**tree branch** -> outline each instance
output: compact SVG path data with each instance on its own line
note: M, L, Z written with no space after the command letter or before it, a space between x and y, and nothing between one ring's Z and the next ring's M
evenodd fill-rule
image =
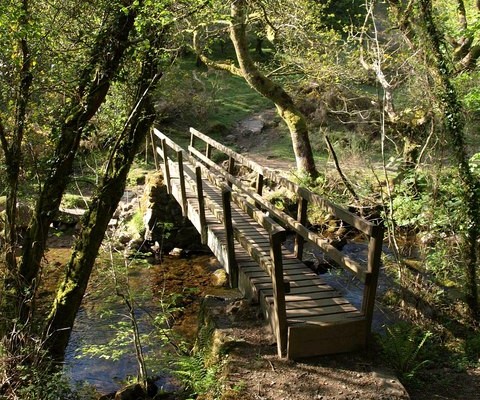
M199 36L198 27L197 27L193 33L193 47L195 52L202 62L209 67L219 70L223 70L231 73L237 76L243 76L242 71L232 63L220 62L211 59L205 55L202 48L199 43L198 34Z
M337 156L331 143L327 135L325 135L325 141L326 141L329 152L333 158L336 169L342 181L347 189L357 202L359 201L359 197L354 190L352 185L346 177L340 167Z

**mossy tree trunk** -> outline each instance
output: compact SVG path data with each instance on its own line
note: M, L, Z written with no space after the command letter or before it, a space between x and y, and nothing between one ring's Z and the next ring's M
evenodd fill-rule
M31 67L32 63L31 54L27 37L30 11L28 0L23 0L21 4L22 11L18 22L21 27L23 34L19 41L19 47L21 54L21 65L19 73L19 86L17 92L13 132L10 138L0 117L0 141L5 157L7 184L6 208L5 229L4 227L5 239L4 249L7 273L4 285L5 293L9 294L11 288L15 294L19 286L17 270L16 251L18 246L17 223L17 209L19 181L22 157L22 144L27 121L27 109L31 93L32 79ZM17 307L5 307L5 311L13 312ZM7 302L16 300L6 296L3 300ZM7 316L14 317L14 315Z
M231 7L231 14L232 22L230 26L230 37L235 49L236 55L242 75L249 85L263 96L269 99L275 104L279 114L288 126L290 133L296 161L297 169L308 173L311 177L316 178L318 175L309 138L309 133L305 117L294 103L293 99L284 89L281 85L273 81L261 73L255 65L249 53L246 31L246 0L237 0L232 2Z
M480 187L471 170L465 144L465 125L458 96L452 81L453 73L449 65L449 61L444 52L444 39L433 17L431 0L420 0L420 14L426 31L431 53L435 62L435 70L438 77L438 84L441 92L440 103L443 109L444 117L444 125L446 133L450 139L454 156L458 167L461 184L463 200L466 208L464 242L464 249L463 256L465 264L466 278L466 301L472 317L477 320L479 319L479 312L477 278L477 273L480 231Z
M57 292L52 309L47 319L45 335L45 345L53 360L60 362L64 360L64 355L74 321L84 294L101 244L110 221L124 192L128 173L135 156L152 126L155 116L154 110L149 93L156 83L159 77L156 71L156 66L152 58L148 58L143 67L137 98L125 130L119 138L110 155L109 161L99 189L82 221L82 227L66 270L66 275Z
M228 61L224 62L215 61L207 57L200 46L198 38L199 34L198 30L194 31L193 40L193 46L198 56L204 64L210 67L227 71L233 74L244 78L249 85L260 94L274 103L280 116L284 121L289 129L297 167L300 172L305 172L313 178L319 176L316 168L310 141L308 128L305 117L295 104L292 98L281 85L261 73L250 56L246 32L246 0L236 0L231 2L231 22L221 22L229 25L230 38L233 43L239 67ZM206 27L202 23L201 27Z
M19 308L18 313L20 323L25 324L30 319L31 315L37 277L45 250L49 227L60 205L61 199L67 185L82 134L84 129L104 101L111 83L120 67L122 59L126 50L130 45L128 38L133 28L137 9L134 5L134 0L121 1L126 8L122 9L116 1L110 6L112 9L97 37L88 61L79 78L79 82L75 95L70 99L62 121L52 132L58 139L50 170L39 194L34 216L25 237L22 258L19 269L19 278L21 282L21 290L17 295L19 299Z

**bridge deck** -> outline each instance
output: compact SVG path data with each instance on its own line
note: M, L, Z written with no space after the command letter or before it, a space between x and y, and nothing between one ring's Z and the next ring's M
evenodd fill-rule
M351 304L336 290L327 284L307 266L286 249L282 247L283 274L288 292L285 296L286 316L288 329L287 340L287 357L292 358L350 351L363 347L366 339L365 319L361 312ZM278 329L275 315L272 280L267 271L268 264L272 262L270 253L271 249L269 233L253 219L237 206L232 203L232 217L235 236L241 240L235 243L235 260L239 270L239 288L246 297L255 302L259 303L274 332ZM223 223L222 196L220 189L207 181L203 181L203 190L209 202L209 207L205 207L205 214L207 222L207 243L229 274L227 236ZM195 180L186 178L187 217L201 233L200 210ZM172 184L172 193L179 203L182 203L179 171L174 162L170 166L170 176ZM191 165L184 163L184 176L194 177L195 172Z

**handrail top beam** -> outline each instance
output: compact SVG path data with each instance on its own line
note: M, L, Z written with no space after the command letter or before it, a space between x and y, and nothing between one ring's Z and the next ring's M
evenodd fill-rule
M206 143L214 147L243 165L245 165L253 171L278 184L313 204L325 209L362 232L370 236L377 236L381 234L379 226L363 218L356 215L342 207L335 204L321 196L304 188L284 177L279 176L277 172L267 167L262 166L242 155L237 153L206 135L200 132L194 128L190 128L190 133L202 140Z

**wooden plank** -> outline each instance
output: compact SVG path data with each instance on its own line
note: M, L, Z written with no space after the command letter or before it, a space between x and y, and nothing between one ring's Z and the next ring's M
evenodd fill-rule
M343 304L338 304L322 307L309 308L301 309L294 308L287 311L287 319L290 320L302 318L309 320L310 317L322 317L326 315L339 314L343 314L358 311L356 308L347 302Z
M290 294L307 294L314 293L324 290L322 291L326 291L335 290L329 286L325 285L326 286L318 287L292 287L291 290ZM271 289L262 289L262 295L269 296L273 295Z
M319 299L328 298L338 297L342 297L340 293L332 288L329 290L317 291L312 293L294 294L290 294L292 293L286 295L286 302L305 301L315 300ZM265 296L266 301L271 302L273 298L269 295Z
M289 327L289 341L287 353L287 358L294 359L315 355L323 355L336 353L353 351L361 349L366 345L365 326L365 321L353 321L343 323L333 324L322 326L297 326Z
M296 301L286 301L287 315L289 310L297 309L301 309L318 308L327 307L335 305L344 305L349 304L345 298L341 297L331 297L327 298L314 300Z
M358 311L353 311L349 313L342 313L330 314L318 316L300 317L292 318L288 318L288 324L293 326L297 324L310 325L318 325L323 326L328 325L332 323L345 322L351 320L365 320L364 316Z

